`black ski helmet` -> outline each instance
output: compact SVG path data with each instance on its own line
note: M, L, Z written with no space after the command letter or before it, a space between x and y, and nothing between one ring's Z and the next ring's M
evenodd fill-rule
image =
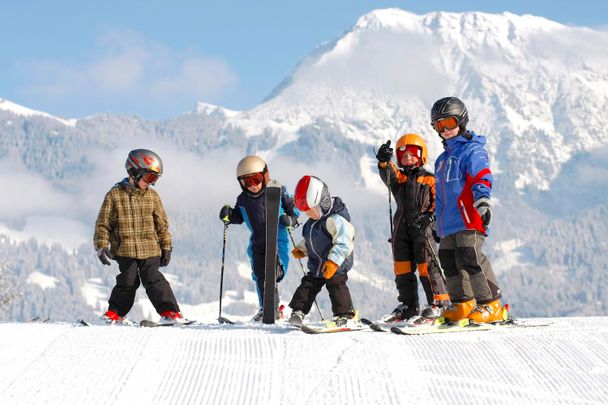
M431 112L431 126L438 120L449 117L454 117L458 120L459 128L461 133L465 131L468 120L468 112L464 103L459 99L455 97L445 97L435 102L432 107Z

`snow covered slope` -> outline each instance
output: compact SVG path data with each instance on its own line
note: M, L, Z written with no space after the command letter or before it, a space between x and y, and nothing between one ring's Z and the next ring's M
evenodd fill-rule
M0 394L3 404L264 404L444 404L604 404L608 395L608 318L535 319L530 321L551 321L552 325L538 328L426 336L404 336L366 331L328 335L306 335L299 331L275 326L252 325L231 327L212 324L193 326L186 329L170 328L153 329L113 326L77 327L65 324L0 324Z

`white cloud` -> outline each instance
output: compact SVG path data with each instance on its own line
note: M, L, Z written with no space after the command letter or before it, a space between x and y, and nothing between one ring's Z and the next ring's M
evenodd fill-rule
M3 188L3 195L0 199L0 218L5 218L8 214L12 219L23 220L26 216L33 215L54 215L65 211L65 207L70 205L71 201L71 196L64 192L54 187L40 175L28 171L19 160L13 158L9 158L4 160L0 161L0 182Z
M121 101L127 100L143 102L156 101L175 102L177 98L188 98L190 102L197 100L212 100L236 86L238 79L232 68L225 61L202 54L197 50L172 48L162 43L152 41L133 31L113 28L101 33L94 47L91 51L77 60L68 61L58 60L38 60L27 63L25 67L28 77L28 84L24 91L39 97L84 97L100 99L116 103L115 97L121 97Z

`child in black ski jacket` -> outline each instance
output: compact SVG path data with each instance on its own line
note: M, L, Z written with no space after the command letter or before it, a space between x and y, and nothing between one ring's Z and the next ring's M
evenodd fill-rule
M442 313L440 308L449 305L449 297L443 275L440 268L431 257L435 250L434 242L431 238L431 225L434 219L435 197L435 176L423 168L427 158L427 147L423 138L416 134L405 134L397 140L395 155L398 167L391 162L393 150L390 146L390 140L380 147L377 154L379 174L383 182L387 184L398 206L393 219L394 230L391 238L394 263L394 270L396 286L399 293L398 300L400 304L388 315L382 319L387 322L404 321L416 316L420 313L416 269L424 289L428 306L422 311L421 315L428 319L434 319Z

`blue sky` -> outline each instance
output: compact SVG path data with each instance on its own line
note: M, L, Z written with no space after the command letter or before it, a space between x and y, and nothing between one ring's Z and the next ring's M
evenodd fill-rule
M398 7L420 14L432 11L481 11L493 13L507 11L517 14L534 14L566 24L606 29L608 25L608 0L586 0L583 6L570 0L450 1L401 1L309 0L304 2L286 1L113 1L22 1L2 5L0 17L0 97L29 107L65 117L77 117L106 112L140 116L153 119L170 118L193 109L198 100L234 109L247 109L256 105L289 74L299 60L320 44L335 39L351 28L360 16L376 8Z

